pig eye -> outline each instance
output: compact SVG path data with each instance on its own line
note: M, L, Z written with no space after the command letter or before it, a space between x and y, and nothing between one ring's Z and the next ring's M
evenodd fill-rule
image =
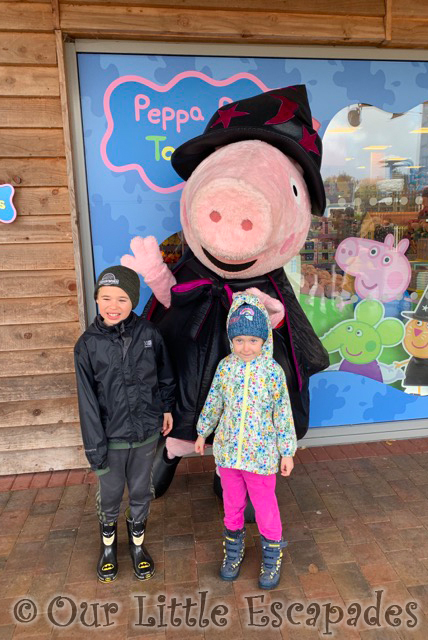
M347 326L346 330L349 332L352 332L353 330L352 326Z
M389 256L385 256L382 261L382 264L386 265L390 263L391 261L391 257Z
M375 257L378 253L378 249L376 247L372 247L374 248L371 248L369 254L370 252L370 256Z
M295 179L291 177L290 180L290 186L294 196L298 204L300 204L301 200L300 193L298 188L297 183Z
M357 330L356 332L356 336L359 337L361 337L363 334L361 330Z

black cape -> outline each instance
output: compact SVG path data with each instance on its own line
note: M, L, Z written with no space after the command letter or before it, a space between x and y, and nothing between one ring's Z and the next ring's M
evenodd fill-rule
M406 375L402 386L428 386L428 359L424 359L416 357L412 357L409 362L406 368Z
M170 355L177 383L176 407L173 414L174 426L171 436L185 440L195 440L197 436L196 426L219 361L231 352L226 330L227 313L230 307L230 293L255 287L284 303L286 314L283 325L273 330L274 358L282 367L286 376L297 436L299 440L307 433L309 418L309 377L329 366L329 357L305 315L282 268L277 269L265 275L240 279L223 279L205 266L188 249L174 270L177 284L186 286L172 288L171 308L166 309L152 296L145 308L143 315L157 326L163 337ZM210 281L199 285L199 280Z

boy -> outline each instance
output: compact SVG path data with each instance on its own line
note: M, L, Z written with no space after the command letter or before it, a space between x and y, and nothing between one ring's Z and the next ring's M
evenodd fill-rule
M175 386L167 352L159 332L153 325L133 312L139 301L140 280L133 270L123 266L112 266L100 273L96 283L94 296L99 308L99 314L75 345L75 364L81 428L86 455L92 469L98 476L97 510L100 521L101 551L96 572L100 581L109 582L116 578L118 570L116 553L117 543L117 521L126 481L128 487L130 505L126 512L130 551L136 577L141 580L151 578L154 573L154 563L143 544L147 518L152 497L151 472L160 430L165 436L172 428L172 414Z
M273 589L279 584L283 549L287 544L282 538L282 527L275 489L279 457L281 475L288 476L293 468L293 458L296 448L296 436L284 372L273 358L272 330L266 309L255 296L245 293L235 294L226 325L233 352L222 360L219 364L197 425L198 437L195 444L195 451L203 455L205 439L216 429L213 451L222 483L224 508L224 560L220 570L220 578L231 581L238 577L245 550L244 512L248 493L254 506L257 524L261 535L262 559L258 588Z

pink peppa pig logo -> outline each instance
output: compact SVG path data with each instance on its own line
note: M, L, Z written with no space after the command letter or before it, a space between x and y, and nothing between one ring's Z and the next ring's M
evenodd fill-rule
M411 268L405 253L409 244L409 239L402 239L394 249L394 235L388 234L383 242L376 241L363 238L350 237L341 242L336 250L335 259L340 268L346 273L355 277L355 291L360 298L367 298L376 299L382 302L388 302L399 299L408 287L411 276Z
M104 94L104 110L107 121L107 129L103 137L100 150L103 162L111 170L117 173L135 170L150 189L159 193L170 193L180 190L184 185L172 168L170 161L173 151L183 142L202 133L215 108L258 93L272 90L251 73L239 73L222 80L216 80L199 71L186 71L174 76L166 85L159 85L149 79L135 75L121 76L110 84Z

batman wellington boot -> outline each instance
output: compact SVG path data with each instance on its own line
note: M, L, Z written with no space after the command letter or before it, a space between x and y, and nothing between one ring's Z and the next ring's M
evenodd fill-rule
M129 515L127 511L126 520L128 533L130 554L132 559L135 575L140 580L146 580L151 578L155 572L154 564L153 560L143 544L146 526L146 521L142 522L136 522L129 518Z
M101 546L100 555L97 566L97 571L98 579L102 582L111 582L116 579L118 571L117 554L117 521L110 523L100 523Z

